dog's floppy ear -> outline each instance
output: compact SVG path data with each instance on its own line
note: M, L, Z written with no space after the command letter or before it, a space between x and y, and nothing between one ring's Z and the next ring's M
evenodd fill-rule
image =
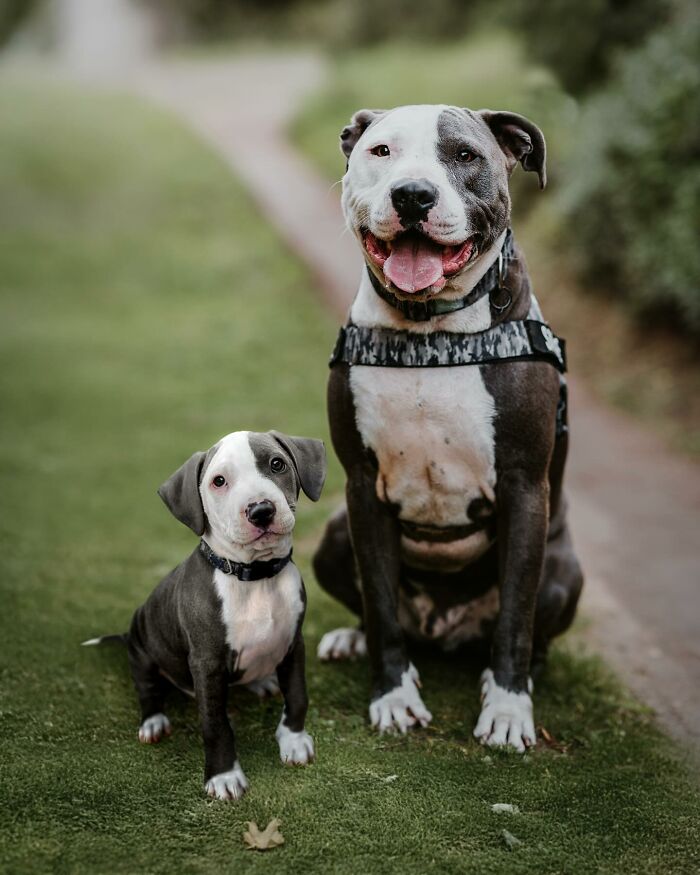
M189 527L199 536L203 535L205 528L205 516L200 494L199 487L203 466L207 453L198 450L183 465L164 482L158 490L158 494L171 512L178 520Z
M353 114L350 124L341 130L340 139L340 148L344 155L348 158L359 139L370 124L381 116L385 114L386 110L368 109L362 109Z
M510 171L518 160L526 171L534 171L538 174L540 189L544 189L546 182L546 145L544 137L539 127L523 116L508 112L495 112L488 110L482 110L477 114L486 122L508 160Z
M276 431L270 431L271 435L285 450L292 460L302 491L312 500L316 502L319 498L326 478L327 466L325 447L322 441L310 438L290 436Z

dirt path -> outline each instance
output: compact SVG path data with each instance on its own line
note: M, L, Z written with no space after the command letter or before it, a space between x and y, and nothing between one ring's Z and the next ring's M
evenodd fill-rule
M574 534L587 576L583 608L591 621L584 633L636 693L655 709L662 724L676 737L700 748L700 576L698 566L698 511L700 503L700 472L693 464L669 454L656 439L623 416L599 405L574 378L572 382L572 449L568 479ZM289 144L284 132L301 99L323 79L324 64L312 55L250 56L235 60L157 64L133 77L130 87L173 110L195 128L244 179L262 209L290 247L299 253L314 273L329 304L342 319L355 292L361 263L359 253L351 237L345 233L337 194Z

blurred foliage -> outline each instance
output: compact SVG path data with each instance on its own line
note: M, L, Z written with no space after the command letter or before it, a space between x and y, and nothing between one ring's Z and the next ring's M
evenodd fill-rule
M140 0L160 12L165 19L176 18L185 23L190 33L196 37L211 39L258 36L288 40L308 39L331 47L368 45L398 38L450 39L464 33L478 11L479 3L465 4L457 0L432 0L430 4L408 0L355 0L351 3L341 0L268 0L263 4L250 0Z
M28 16L36 4L36 0L0 0L0 46L8 40L10 36L21 24Z
M165 18L179 17L194 36L214 39L262 35L292 40L305 39L320 42L329 47L361 47L399 40L442 41L460 39L468 35L485 20L500 27L508 27L524 38L535 61L551 68L571 94L583 93L603 81L619 51L637 44L653 29L665 21L670 0L546 0L536 4L533 0L476 0L468 5L461 0L432 0L428 3L411 0L287 0L269 0L264 4L249 0L141 0L160 10Z
M535 3L531 0L499 0L495 7L499 16L510 21L511 25L525 40L536 61L547 65L559 78L564 88L573 94L581 94L600 84L610 72L621 50L637 45L647 34L664 22L668 15L670 0L549 0Z
M700 248L697 243L700 218L700 15L697 6L689 4L680 10L673 22L651 37L644 46L626 55L606 89L588 101L576 126L578 135L568 160L569 172L560 198L576 257L585 277L612 288L640 313L676 316L691 333L700 336Z

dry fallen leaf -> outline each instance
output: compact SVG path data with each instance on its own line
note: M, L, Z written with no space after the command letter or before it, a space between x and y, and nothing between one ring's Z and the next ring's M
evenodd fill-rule
M568 743L559 742L544 726L538 726L538 731L540 739L544 742L545 747L556 752L563 754L568 754L572 747L576 745L576 742Z
M262 832L255 822L247 822L248 829L243 835L243 839L248 849L259 850L269 850L284 844L284 838L279 831L281 821L274 817Z

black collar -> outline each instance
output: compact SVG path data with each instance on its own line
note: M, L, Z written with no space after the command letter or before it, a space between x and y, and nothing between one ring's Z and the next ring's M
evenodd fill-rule
M404 315L408 320L418 322L427 321L436 316L443 315L464 309L486 295L490 296L492 309L497 313L502 313L510 306L512 299L505 285L508 266L514 255L514 244L512 231L508 228L502 248L497 259L484 275L465 297L453 300L443 300L438 297L425 301L416 301L400 299L385 287L371 270L367 269L374 290L381 298ZM503 302L497 302L495 292L503 292Z
M280 573L289 563L292 558L292 550L285 557L264 561L255 561L251 563L239 563L217 555L205 541L201 539L200 546L200 551L211 565L225 574L234 576L239 580L245 582L251 582L273 577Z

